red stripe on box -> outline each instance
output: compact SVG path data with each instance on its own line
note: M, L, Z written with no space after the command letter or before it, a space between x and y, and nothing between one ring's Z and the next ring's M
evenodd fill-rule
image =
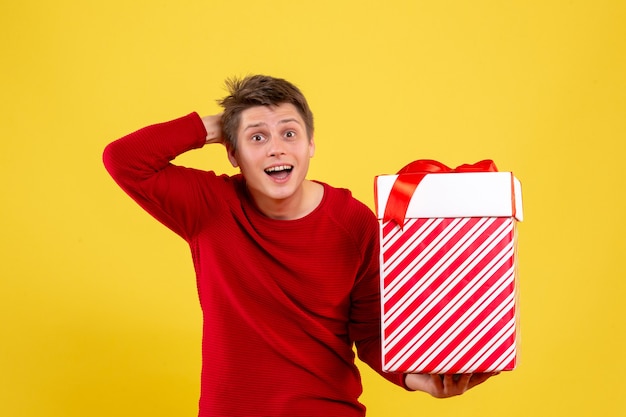
M446 321L443 320L434 327L437 331L431 334L429 338L424 339L424 343L420 346L421 350L414 352L435 357L439 355L439 361L443 361L448 355L454 354L453 349L457 349L458 343L469 335L474 328L482 323L483 318L479 315L486 310L480 308L485 306L480 305L476 305L475 308L463 315L449 315ZM483 300L482 304L488 304L492 302L500 302L504 301L500 297L501 294L495 294L495 299ZM463 310L464 306L460 306L459 310Z
M458 331L455 336L443 335L441 340L432 341L435 352L429 350L412 352L411 358L418 358L413 363L406 365L412 368L423 368L435 373L459 373L464 354L468 352L473 356L482 347L488 350L494 347L494 328L498 328L497 323L507 311L499 306L503 304L496 304L493 311L487 310L492 314L484 315L477 315L474 319L461 323L456 323L457 327L453 330ZM481 331L489 335L488 340L484 340L482 346L475 338ZM506 297L498 297L494 299L494 303L506 303ZM428 345L427 341L424 346Z
M440 252L448 246L458 243L460 237L467 235L471 228L475 225L470 222L463 222L456 221L440 225L445 228L444 232L438 229L431 230L428 236L422 241L415 245L409 251L403 251L403 257L395 259L395 265L390 265L389 269L385 268L385 274L388 274L387 299L392 305L398 305L398 297L405 297L409 291L413 290L418 281L430 270L437 265L437 262L440 257ZM419 257L415 256L417 252L421 253Z
M393 257L395 264L383 264L383 272L386 277L385 281L388 299L395 302L390 296L399 291L405 293L411 289L411 285L417 280L424 282L423 278L430 270L441 266L441 253L463 243L463 238L468 236L472 229L477 227L477 218L472 221L465 219L441 219L436 228L431 229L427 238L415 242L408 251L403 251L402 258ZM382 251L386 252L388 248L384 246Z
M384 299L386 315L390 320L389 325L393 327L394 315L398 310L405 310L412 305L420 305L432 297L435 290L439 292L447 290L448 286L454 284L450 277L454 278L453 272L457 271L456 276L457 280L462 279L469 271L459 270L462 261L473 254L479 259L475 246L470 246L476 242L476 231L482 231L484 236L495 232L497 224L492 223L490 228L486 221L479 222L474 218L470 225L474 228L464 228L461 235L455 235L454 241L450 240L436 250L429 252L428 249L423 250L419 247L414 251L413 256L416 261L424 259L428 260L423 267L410 272L409 279L404 281L402 285L390 286L385 289ZM458 253L463 246L466 251Z
M438 323L440 330L422 344L422 351L418 350L413 354L432 355L432 350L439 350L439 355L432 359L433 363L450 362L449 356L456 355L464 347L471 343L471 339L486 326L493 326L490 318L492 314L498 314L503 307L503 304L510 293L509 289L506 285L506 281L501 279L502 274L507 272L506 263L491 275L464 304L460 305L456 310L460 315L453 314L445 321ZM446 305L442 305L441 310L453 311ZM491 297L486 300L482 297Z
M431 298L418 298L403 311L411 311L413 315L410 320L405 320L405 329L421 328L423 333L428 331L436 324L432 321L437 319L436 314L440 315L443 308L447 305L449 310L453 308L457 308L455 298L466 293L473 288L463 284L463 280L464 276L461 276L461 285L454 286L454 281L450 279L446 280L446 275L439 275L439 282L435 281L431 283L431 287L437 290L425 295ZM415 320L415 314L422 314L422 319L418 321ZM478 262L477 266L483 269L483 262ZM406 345L407 341L405 339L402 344ZM390 324L387 320L384 324ZM410 333L409 338L414 336Z
M396 226L392 228L383 227L382 245L383 257L382 273L384 278L382 292L383 314L383 357L385 369L389 371L424 372L442 372L480 371L510 369L515 363L515 304L514 233L514 220L509 218L466 218L462 219L414 219L407 222L403 232Z

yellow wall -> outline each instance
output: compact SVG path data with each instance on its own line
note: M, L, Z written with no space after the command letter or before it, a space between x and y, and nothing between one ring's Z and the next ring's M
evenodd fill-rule
M626 266L626 211L624 161L626 154L626 5L620 0L490 1L336 1L222 1L188 0L38 1L4 2L0 13L1 71L0 233L0 415L9 417L192 416L196 411L199 376L200 316L190 258L184 243L136 207L109 179L100 162L104 144L136 128L191 112L210 113L218 110L214 100L224 95L222 80L231 75L266 73L291 79L306 92L317 117L317 150L310 176L352 190L357 197L373 207L373 176L393 172L412 159L430 158L454 165L491 157L502 170L511 170L523 181L526 220L520 227L522 342L522 363L516 371L502 375L462 397L442 401L400 390L364 369L365 401L371 416L458 415L502 416L626 416ZM182 163L228 171L222 148L202 149L182 158Z

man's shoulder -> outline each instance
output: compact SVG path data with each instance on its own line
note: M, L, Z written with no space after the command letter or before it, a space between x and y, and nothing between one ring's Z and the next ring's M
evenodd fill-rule
M217 205L219 206L229 202L235 202L241 200L245 194L241 190L246 187L241 174L231 175L193 168L183 167L179 167L179 173L177 179L179 185L182 180L192 192L187 193L186 198L190 200L195 199L204 205L208 204L210 206Z
M339 187L333 186L326 183L321 183L329 193L337 199L343 200L344 203L348 203L353 204L362 208L372 213L371 209L365 204L355 197L354 197L350 189Z
M195 176L201 185L208 186L220 186L235 189L241 188L244 184L243 176L240 174L231 175L223 173L217 173L211 170L208 171L195 168L191 168L181 167L188 173L186 175Z
M323 183L325 189L327 204L329 210L337 220L347 224L358 222L356 223L377 224L377 220L373 211L365 204L353 196L352 192L348 189L333 186Z

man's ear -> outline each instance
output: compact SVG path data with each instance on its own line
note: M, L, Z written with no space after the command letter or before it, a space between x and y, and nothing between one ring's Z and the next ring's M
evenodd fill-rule
M314 136L311 136L310 140L309 141L309 157L311 158L314 156L315 152L315 147Z
M232 166L236 168L237 167L239 166L238 162L236 158L235 151L232 147L228 147L227 150L227 152L228 158Z

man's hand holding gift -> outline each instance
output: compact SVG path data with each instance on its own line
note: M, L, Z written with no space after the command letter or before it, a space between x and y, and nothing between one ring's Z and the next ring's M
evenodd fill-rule
M500 373L498 372L487 373L449 374L444 375L436 374L420 374L416 373L406 374L405 378L405 382L408 388L412 390L425 392L436 398L447 398L463 394L466 391L484 382L491 377Z

